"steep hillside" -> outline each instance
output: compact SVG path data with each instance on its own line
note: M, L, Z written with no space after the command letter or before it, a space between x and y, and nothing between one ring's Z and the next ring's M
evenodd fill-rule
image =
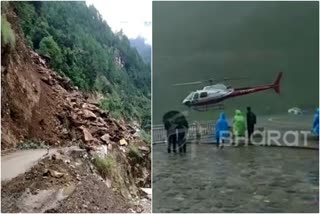
M150 45L145 43L145 39L141 37L138 37L134 39L130 39L130 44L137 49L137 50L145 62L146 63L151 64L151 47Z
M150 123L150 99L151 83L150 78L151 74L150 67L144 63L136 49L131 47L128 38L121 33L114 34L106 22L102 18L98 11L92 6L87 7L86 2L47 2L13 2L12 5L19 18L19 23L25 36L27 45L37 52L50 58L49 66L61 74L65 74L71 81L74 85L85 91L97 91L102 94L106 99L101 100L100 106L107 110L111 110L113 115L117 117L124 117L132 120L136 120L144 126Z
M43 53L39 54L26 45L27 41L20 27L21 18L15 13L16 3L6 3L2 9L1 48L1 148L3 152L20 148L48 146L62 149L51 156L45 157L29 171L9 181L2 182L2 189L1 200L5 201L1 208L3 212L98 212L125 212L134 206L132 200L141 197L140 187L150 187L151 177L150 144L141 137L142 133L138 125L125 118L120 119L114 117L111 110L102 110L96 101L91 99L91 95L87 92L80 91L73 81L61 72L54 71L52 56L47 56ZM68 189L68 194L58 200L57 204L47 204L56 197L60 190L72 187L72 191ZM85 192L94 192L88 197L83 197Z

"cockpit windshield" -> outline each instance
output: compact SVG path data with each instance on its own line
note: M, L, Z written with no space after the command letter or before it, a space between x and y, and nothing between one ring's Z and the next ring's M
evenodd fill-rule
M198 100L199 98L199 93L195 93L193 97L193 100Z
M193 95L194 97L195 92L191 92L185 99L184 101L192 101Z

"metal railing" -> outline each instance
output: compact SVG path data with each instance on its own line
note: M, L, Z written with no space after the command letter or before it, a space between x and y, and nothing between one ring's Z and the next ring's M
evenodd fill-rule
M189 125L188 135L187 136L187 140L189 141L197 139L197 133L199 134L201 138L210 138L214 136L214 126L215 122L213 121L200 121ZM152 142L154 144L161 143L165 143L167 140L167 136L166 131L163 125L154 125L152 128L152 137L153 135Z

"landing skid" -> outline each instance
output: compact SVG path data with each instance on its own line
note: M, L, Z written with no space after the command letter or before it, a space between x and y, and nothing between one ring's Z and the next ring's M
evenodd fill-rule
M222 110L224 109L224 105L222 104L217 104L219 105L215 104L217 105L208 105L202 106L192 107L192 109L198 111L202 112L210 110Z

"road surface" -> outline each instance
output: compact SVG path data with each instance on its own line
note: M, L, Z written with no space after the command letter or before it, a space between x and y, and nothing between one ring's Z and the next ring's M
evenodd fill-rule
M33 150L22 150L16 151L12 153L6 154L1 156L1 181L9 180L27 171L28 170L38 162L43 156L47 154L47 149L37 149ZM51 154L55 152L55 150L54 149L50 149L49 153Z

